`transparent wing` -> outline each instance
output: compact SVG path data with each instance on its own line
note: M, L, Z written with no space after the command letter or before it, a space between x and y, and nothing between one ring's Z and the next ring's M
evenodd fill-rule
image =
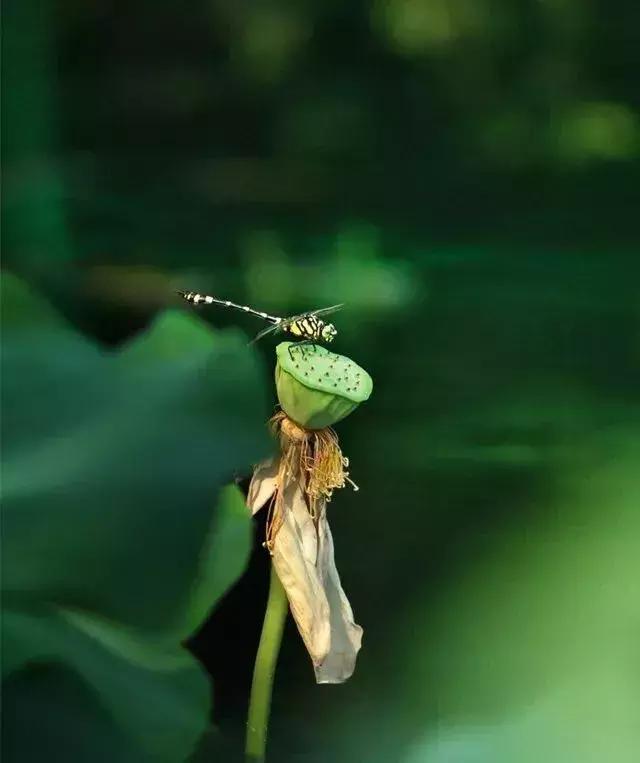
M342 303L334 305L328 307L322 308L308 312L302 315L314 315L312 316L327 315L337 311L341 309L345 305ZM301 315L297 317L302 317Z
M277 332L281 328L280 324L274 324L262 330L251 340L250 345L255 343L264 337L270 334Z
M332 306L304 312L299 314L288 317L282 321L283 323L290 324L310 316L328 315L339 310L343 307L343 302Z
M282 329L283 325L288 325L311 315L313 316L326 315L338 311L343 307L343 303L303 313L284 319L280 323L271 325L258 333L250 343L252 345L264 337L276 332Z

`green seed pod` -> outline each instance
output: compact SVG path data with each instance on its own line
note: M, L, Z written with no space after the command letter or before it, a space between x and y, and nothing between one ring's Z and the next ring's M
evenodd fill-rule
M372 391L373 383L369 374L349 358L333 353L321 345L300 345L290 342L282 342L276 348L277 360L275 376L278 398L283 411L297 424L308 429L319 429L330 426L344 418L369 397Z

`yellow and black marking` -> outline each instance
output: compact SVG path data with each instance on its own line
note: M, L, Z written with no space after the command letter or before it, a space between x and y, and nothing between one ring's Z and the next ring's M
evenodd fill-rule
M298 339L310 341L322 341L322 330L325 324L324 322L316 318L313 314L310 314L289 322L285 320L282 327L283 331Z
M197 306L215 304L245 312L268 321L271 325L262 331L255 337L254 342L266 335L279 331L285 332L293 338L303 344L310 344L318 342L331 343L338 332L334 325L321 319L318 315L325 315L340 309L343 305L335 305L288 318L273 316L244 305L240 305L229 301L191 291L178 291L179 295L190 304Z

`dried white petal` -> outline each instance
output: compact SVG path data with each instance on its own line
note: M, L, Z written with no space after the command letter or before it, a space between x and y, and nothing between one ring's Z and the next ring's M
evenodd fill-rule
M251 510L252 514L256 514L269 500L273 495L276 489L279 465L279 459L275 458L271 458L262 462L256 466L249 486L247 500L247 506Z
M335 564L333 543L323 506L315 522L309 514L304 494L298 482L293 482L285 486L282 523L275 538L273 549L273 563L287 594L294 619L313 662L318 683L341 683L351 676L361 643L362 629L353 622L353 613L341 585Z
M324 589L329 603L331 639L330 650L322 664L315 666L316 679L318 683L341 683L347 680L354 671L357 654L360 649L363 631L361 627L355 623L352 609L341 584L334 557L334 544L324 510L319 527L320 563L319 567L324 575Z
M318 576L315 563L317 556L317 538L314 523L308 512L306 501L298 483L290 483L284 490L282 523L275 538L272 554L274 565L288 597L293 616L314 664L323 660L328 652L330 637L328 604Z

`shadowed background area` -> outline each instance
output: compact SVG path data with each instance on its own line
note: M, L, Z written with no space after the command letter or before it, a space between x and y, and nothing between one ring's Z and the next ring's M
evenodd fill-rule
M252 317L213 307L192 311L174 290L199 290L283 316L344 301L335 348L367 369L374 379L373 397L337 428L360 492L341 491L329 506L338 568L365 638L356 673L345 686L316 686L306 652L289 622L276 678L269 748L272 761L404 763L632 763L640 752L640 284L637 188L640 182L640 18L636 2L593 0L390 0L367 3L208 0L197 4L7 0L3 7L2 92L3 244L3 750L7 761L240 761L250 678L267 591L263 518L252 524L234 487L269 450L264 424L273 410L274 340L245 347L263 325Z

